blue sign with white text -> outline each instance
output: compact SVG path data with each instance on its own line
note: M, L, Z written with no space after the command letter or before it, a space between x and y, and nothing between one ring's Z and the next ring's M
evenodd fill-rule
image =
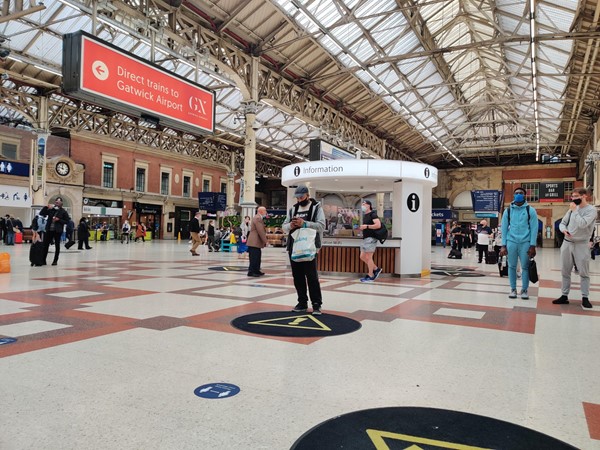
M432 219L435 220L452 220L457 218L456 211L454 211L447 209L432 209Z
M240 392L240 388L235 385L224 383L214 383L200 386L194 390L194 394L199 397L203 398L212 399L219 399L232 397Z
M15 162L4 160L0 160L0 174L27 177L29 177L29 164Z
M503 199L503 191L493 190L472 190L471 192L473 208L474 212L499 212L501 208Z

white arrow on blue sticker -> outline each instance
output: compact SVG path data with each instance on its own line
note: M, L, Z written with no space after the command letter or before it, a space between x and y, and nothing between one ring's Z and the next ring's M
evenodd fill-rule
M213 384L208 384L197 387L194 391L195 395L202 398L212 399L229 398L239 393L240 389L238 386L226 383L211 383Z

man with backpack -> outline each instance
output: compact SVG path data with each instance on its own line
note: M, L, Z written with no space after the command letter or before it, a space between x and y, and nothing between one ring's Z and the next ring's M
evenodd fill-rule
M501 257L508 254L508 270L510 289L509 298L513 299L517 298L517 290L516 286L518 261L520 260L522 271L522 283L521 298L525 300L529 299L528 293L529 277L529 261L536 256L536 247L538 223L537 211L525 201L525 190L520 187L514 190L514 200L503 214L501 227L502 245L499 253Z
M363 224L358 228L363 231L363 241L361 245L360 258L368 266L368 272L366 276L360 279L361 282L373 282L380 274L382 272L381 268L376 266L373 260L373 257L376 250L378 239L377 240L375 230L377 230L384 226L378 217L377 212L372 210L372 203L368 200L363 200L361 207L363 214Z

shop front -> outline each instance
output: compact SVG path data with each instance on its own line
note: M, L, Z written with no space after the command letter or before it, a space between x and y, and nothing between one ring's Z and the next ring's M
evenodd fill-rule
M117 239L121 225L123 210L122 206L113 207L97 206L99 202L89 199L84 199L83 212L84 217L88 218L90 230L90 240L97 241L101 241ZM117 205L122 202L114 201L109 201L108 203ZM95 206L91 206L89 202L93 202ZM77 228L77 223L74 224Z
M146 238L150 239L161 239L162 205L145 204L141 203L135 203L136 217L136 224L141 223L145 225L147 231Z

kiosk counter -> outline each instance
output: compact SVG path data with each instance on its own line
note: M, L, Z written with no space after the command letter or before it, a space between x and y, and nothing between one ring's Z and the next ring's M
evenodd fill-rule
M365 273L366 267L365 263L360 260L360 247L363 239L359 237L334 237L324 237L322 245L318 255L317 266L319 271L334 273ZM396 274L396 261L399 256L401 239L399 238L391 238L386 240L383 244L377 243L377 249L374 255L374 261L378 267L381 267L384 274Z

